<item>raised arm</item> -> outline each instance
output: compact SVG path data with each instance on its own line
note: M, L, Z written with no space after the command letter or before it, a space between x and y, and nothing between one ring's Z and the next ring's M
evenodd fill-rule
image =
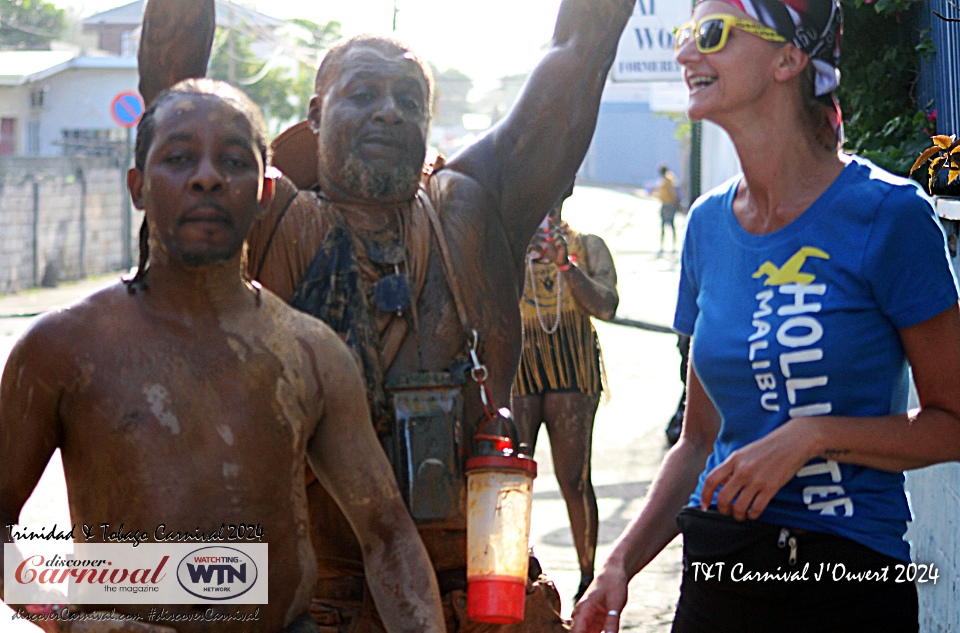
M395 478L370 422L365 392L355 362L345 345L330 331L317 361L324 394L324 414L308 445L308 459L319 480L339 505L361 544L367 583L387 630L393 632L442 633L445 627L436 576L415 526L402 500Z
M205 76L215 29L214 0L148 0L144 13L138 60L140 79L139 90L146 104L151 103L159 93L184 79L201 77Z
M620 35L635 4L635 0L562 0L550 50L532 73L517 102L508 115L483 138L450 160L448 167L473 178L499 202L499 210L518 263L541 218L559 199L579 168L594 133L601 94L608 71L613 62Z

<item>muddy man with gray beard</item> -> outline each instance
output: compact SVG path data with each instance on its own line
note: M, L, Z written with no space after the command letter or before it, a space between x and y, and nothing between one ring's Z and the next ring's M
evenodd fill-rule
M434 84L427 64L404 45L383 37L361 36L329 50L319 69L307 119L274 140L275 163L283 173L271 208L255 224L248 239L247 273L284 300L328 322L354 350L364 375L374 424L436 570L450 631L496 631L501 627L467 622L464 606L466 552L464 459L473 453L475 431L500 407L508 406L521 348L519 303L527 246L538 224L570 185L592 138L604 83L621 33L635 4L633 0L562 0L551 45L507 117L456 156L424 167ZM377 631L384 628L368 599L357 540L321 485L311 480L307 487L320 575L312 612L324 630ZM141 92L146 100L176 80L204 73L213 31L213 0L150 0L146 6L140 53ZM555 589L547 581L529 586L525 621L507 631L564 630ZM473 363L485 366L472 374L484 381L481 388L468 371ZM417 418L426 402L437 409Z

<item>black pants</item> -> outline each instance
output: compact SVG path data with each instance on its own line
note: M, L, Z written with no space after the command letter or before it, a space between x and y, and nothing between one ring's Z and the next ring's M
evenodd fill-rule
M679 518L684 534L684 569L680 596L672 633L848 633L860 631L875 633L917 633L919 611L916 587L913 582L897 582L897 565L905 565L903 561L886 556L848 539L816 532L784 531L778 527L750 521L739 523L715 513L686 509ZM791 564L791 550L796 560Z

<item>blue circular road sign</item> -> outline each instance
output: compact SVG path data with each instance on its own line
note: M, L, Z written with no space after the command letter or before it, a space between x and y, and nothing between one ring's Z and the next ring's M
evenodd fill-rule
M115 96L111 104L110 112L115 122L122 127L129 128L135 127L139 121L144 111L144 104L139 94L133 91L124 91Z

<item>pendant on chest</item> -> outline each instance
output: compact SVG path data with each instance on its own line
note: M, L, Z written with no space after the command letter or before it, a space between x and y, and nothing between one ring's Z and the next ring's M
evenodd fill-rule
M399 236L385 239L368 238L363 240L370 261L377 265L378 269L393 270L382 276L372 285L372 303L383 312L395 312L399 313L409 308L411 300L410 286L405 273L401 271L401 265L405 265L405 255L404 246Z

